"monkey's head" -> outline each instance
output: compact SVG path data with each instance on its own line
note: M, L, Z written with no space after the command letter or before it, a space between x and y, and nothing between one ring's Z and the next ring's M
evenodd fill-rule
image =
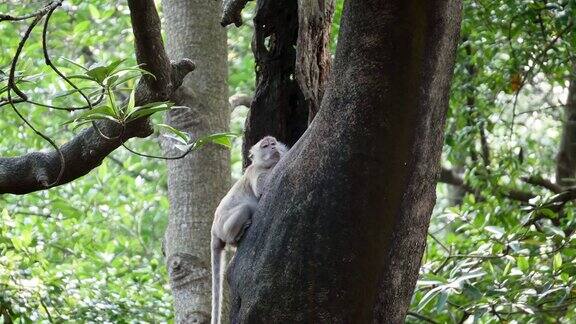
M250 150L250 157L254 165L255 165L267 168L273 167L281 158L287 151L287 149L285 145L277 141L274 137L270 136L266 136L252 147Z

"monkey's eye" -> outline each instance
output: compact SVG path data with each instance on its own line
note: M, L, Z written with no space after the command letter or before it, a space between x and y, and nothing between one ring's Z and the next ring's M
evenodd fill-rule
M266 144L261 147L263 148L267 148L268 146L268 144Z

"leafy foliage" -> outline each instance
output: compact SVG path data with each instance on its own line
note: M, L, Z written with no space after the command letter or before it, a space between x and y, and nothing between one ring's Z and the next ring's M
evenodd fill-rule
M443 164L460 173L473 192L443 185L438 186L439 199L429 232L428 245L408 322L465 323L498 323L502 322L533 323L573 322L576 318L573 305L576 295L574 284L576 244L575 237L576 222L572 202L561 208L551 202L558 198L556 193L524 180L532 175L553 180L564 106L569 82L576 81L573 71L575 36L572 26L576 17L576 3L572 1L531 1L499 0L495 1L466 1L462 31L463 39L459 49L448 121ZM523 191L534 195L528 202L515 200L510 193L514 191Z
M465 0L462 41L459 47L444 148L443 165L461 175L467 188L438 185L438 202L430 228L427 248L407 323L573 322L576 318L575 307L576 250L574 205L570 202L558 209L556 193L522 179L536 175L553 181L568 83L574 80L576 2L572 0L541 1L501 0ZM168 208L164 162L154 159L146 159L122 149L110 155L97 170L72 183L51 190L22 196L0 196L0 318L27 321L167 322L172 320L171 299L161 246ZM40 32L32 33L17 67L15 82L33 101L59 107L80 107L87 104L82 94L99 103L88 109L72 112L27 104L18 105L26 119L61 144L77 133L77 127L105 117L122 124L149 114L158 130L184 152L210 142L232 147L233 176L238 177L241 171L240 140L232 135L240 133L247 110L240 107L233 112L230 132L198 139L162 123L161 112L173 108L170 103L157 103L136 107L133 89L142 71L133 59L133 41L127 5L100 0L90 1L71 0L53 14L48 34L50 54L62 72L79 87L75 89L44 65ZM243 13L244 27L229 29L229 93L254 93L254 60L250 50L252 2ZM0 108L0 155L14 156L46 148L46 144L6 106ZM0 98L6 97L9 66L20 37L27 27L25 21L0 24L0 61ZM0 3L0 12L21 15L35 11L45 2L8 0ZM129 143L137 152L158 152L158 145L155 140L142 140ZM331 47L335 49L343 1L337 0ZM531 193L530 201L513 200L510 193L516 191Z

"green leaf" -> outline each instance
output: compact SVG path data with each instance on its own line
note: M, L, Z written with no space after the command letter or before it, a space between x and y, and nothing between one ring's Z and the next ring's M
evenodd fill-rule
M115 82L111 85L110 85L113 89L124 83L129 81L133 79L136 79L140 77L140 75L126 75L128 76L121 77ZM118 74L118 71L117 72Z
M109 75L104 81L104 83L108 86L112 88L111 85L115 83L118 80L119 76L117 75Z
M437 301L436 308L436 312L439 313L443 311L447 302L448 297L448 293L446 291L442 291Z
M527 272L529 269L529 261L528 257L522 256L516 257L518 268L524 272Z
M131 92L130 95L129 100L126 107L125 111L125 115L128 116L134 112L135 110L135 95L136 87L134 87Z
M542 229L546 232L560 237L565 238L565 234L563 230L551 224L544 224L543 226L542 224Z
M482 297L482 293L479 289L472 285L467 283L465 283L463 287L463 293L467 296L472 300L477 300L481 298Z
M108 74L108 70L107 67L103 66L97 66L90 69L85 74L97 82L101 84Z
M170 109L173 104L169 102L155 102L142 106L136 107L132 113L127 114L126 119L128 121L151 115L157 112L165 111Z
M418 305L418 310L419 312L423 310L426 306L431 301L440 293L442 288L444 287L437 287L432 289L425 294L420 301Z
M494 236L497 238L501 238L505 233L504 229L500 227L494 226L486 226L484 229L489 232L495 234Z
M232 133L216 133L210 135L199 138L196 142L198 146L198 148L205 145L209 143L214 143L223 146L227 148L231 148L233 138L237 137L239 135Z
M88 30L91 24L91 22L87 20L83 21L82 21L77 24L76 25L73 30L73 34L80 34Z
M157 78L151 73L137 66L134 67L132 67L122 68L115 71L116 73L125 72L138 72L142 74L143 75L149 75L155 79Z
M554 271L558 271L561 268L562 264L562 257L560 253L556 253L553 258L553 267Z
M100 19L100 13L97 7L93 4L89 4L88 7L91 17L96 20Z
M508 262L506 265L506 266L502 274L502 277L506 277L509 273L511 269L512 265L512 262Z
M113 62L106 66L98 65L95 66L90 68L86 73L87 77L88 76L97 82L101 84L103 83L106 78L112 74L115 70L124 60L125 59L123 59L114 61Z
M175 135L176 135L176 139L181 143L185 145L187 145L190 139L189 138L188 134L173 127L169 125L165 124L157 124L155 125L166 130Z
M83 112L75 116L64 124L68 124L72 122L90 120L94 120L107 118L118 122L118 116L114 112L109 106L103 105Z
M80 64L75 62L75 61L69 59L65 57L59 57L62 59L82 69L86 71L88 70L87 68Z

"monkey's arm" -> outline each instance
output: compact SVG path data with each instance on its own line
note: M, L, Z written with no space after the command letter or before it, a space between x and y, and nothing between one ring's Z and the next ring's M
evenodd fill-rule
M268 171L260 173L256 181L254 191L257 198L259 200L263 194L263 193L267 191L268 175L269 177L270 171Z

